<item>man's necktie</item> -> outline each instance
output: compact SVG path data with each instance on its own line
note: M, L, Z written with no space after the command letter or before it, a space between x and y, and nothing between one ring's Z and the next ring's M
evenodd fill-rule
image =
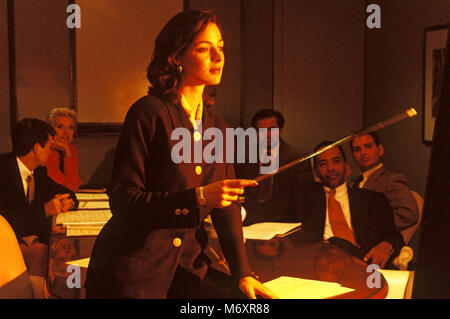
M363 188L361 187L360 186L361 182L365 181L364 180L364 179L363 175L359 175L356 179L353 185L353 187L358 188Z
M349 227L343 213L341 206L338 201L334 197L336 192L335 188L329 191L328 206L328 212L329 222L333 233L335 237L339 237L348 241L355 245L356 243L353 232Z
M34 201L35 193L35 185L34 178L32 174L31 174L27 176L27 182L28 186L27 193L27 199L29 206Z

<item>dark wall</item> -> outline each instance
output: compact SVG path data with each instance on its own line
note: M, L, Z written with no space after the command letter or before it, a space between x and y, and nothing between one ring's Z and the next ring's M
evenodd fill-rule
M70 66L69 55L69 33L66 24L66 8L68 3L66 1L50 0L37 1L15 0L15 10L14 15L15 33L16 72L17 94L17 115L19 120L24 117L36 117L44 119L52 108L59 106L69 106L70 98L70 85L69 70Z
M275 2L274 88L274 108L281 111L286 116L286 125L283 133L286 140L302 150L310 152L322 140L337 140L361 128L362 124L363 80L365 20L365 10L364 3L359 1L326 1L284 0Z
M430 145L423 142L423 97L424 29L428 27L450 23L450 2L445 0L415 1L405 0L385 1L374 1L381 6L381 29L367 30L365 47L364 114L364 123L368 125L390 116L401 112L412 106L420 113L414 118L385 129L379 132L385 148L385 165L394 170L402 171L410 177L410 186L424 196L430 152Z
M8 21L7 8L7 1L0 1L0 47L2 48L0 51L0 153L8 152L11 148L10 143L10 100L9 65L9 61L8 29L7 25Z

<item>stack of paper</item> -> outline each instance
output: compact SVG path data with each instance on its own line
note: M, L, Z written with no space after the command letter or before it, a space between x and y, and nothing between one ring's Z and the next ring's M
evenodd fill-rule
M108 209L106 210L83 210L71 211L59 214L56 217L55 225L61 225L66 227L67 236L96 236L111 217L112 215L111 211Z
M79 204L78 209L87 210L100 210L109 209L109 202L107 201L79 201Z
M109 205L109 199L106 193L77 193L76 195L79 202L78 211L71 211L56 215L55 225L61 225L66 227L67 236L96 236L107 222L112 216Z
M287 235L299 229L302 223L285 223L267 222L262 223L258 223L243 227L243 234L245 239L269 240L275 237L282 237Z
M263 284L276 294L276 295L282 299L322 299L329 298L353 291L355 289L344 287L337 283L305 279L282 276Z
M108 208L107 210L84 210L70 211L56 215L56 224L59 225L82 226L104 225L112 216L111 212Z
M85 268L89 268L88 267L90 261L90 257L87 257L89 258L85 258L71 261L66 262L66 264L74 265Z
M107 194L105 193L76 193L76 196L79 201L109 201L109 198Z

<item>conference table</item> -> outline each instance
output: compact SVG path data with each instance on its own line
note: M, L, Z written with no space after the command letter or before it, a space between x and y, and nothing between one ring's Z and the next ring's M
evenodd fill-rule
M264 283L278 283L278 280L303 280L302 284L307 283L309 287L316 287L333 283L335 288L343 289L343 293L326 295L326 298L339 299L349 299L386 298L389 288L387 282L381 273L374 270L361 260L352 256L340 248L328 242L303 242L296 240L298 233L282 237L277 237L267 240L246 239L245 245L249 262L254 272L260 277L260 281ZM81 299L85 297L85 281L88 262L97 236L67 236L67 229L63 226L54 225L49 250L49 263L47 281L48 298L63 299ZM209 236L209 247L205 250L212 262L212 266L227 273L228 268L221 251L217 238L214 233ZM317 298L313 295L303 294L300 298Z
M305 287L311 287L311 294L300 290L300 298L322 298L316 296L326 296L323 298L342 299L381 299L386 297L388 292L388 285L382 274L376 271L376 268L349 254L340 248L328 242L304 243L298 243L289 236L281 238L275 238L268 240L247 240L245 245L250 264L253 270L260 278L263 283L282 277L301 278L309 284ZM331 285L331 290L327 294L328 287L325 283L335 283L342 291ZM320 288L319 294L312 293Z

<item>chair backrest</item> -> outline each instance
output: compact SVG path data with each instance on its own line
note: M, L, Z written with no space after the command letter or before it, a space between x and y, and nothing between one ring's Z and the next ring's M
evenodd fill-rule
M0 261L1 259L0 268L0 296L3 298L32 298L32 291L22 285L22 281L21 276L26 276L28 281L28 274L26 265L18 242L15 233L5 218L0 215ZM9 288L15 279L21 279L20 290L16 290L15 287L11 289L11 294L8 294ZM24 285L27 285L26 281Z
M424 202L422 198L418 193L413 190L411 190L411 192L413 196L417 203L418 208L419 216L418 222L414 225L402 231L401 233L403 237L406 244L408 244L411 239L411 238L417 230L422 220L422 216L423 206Z

